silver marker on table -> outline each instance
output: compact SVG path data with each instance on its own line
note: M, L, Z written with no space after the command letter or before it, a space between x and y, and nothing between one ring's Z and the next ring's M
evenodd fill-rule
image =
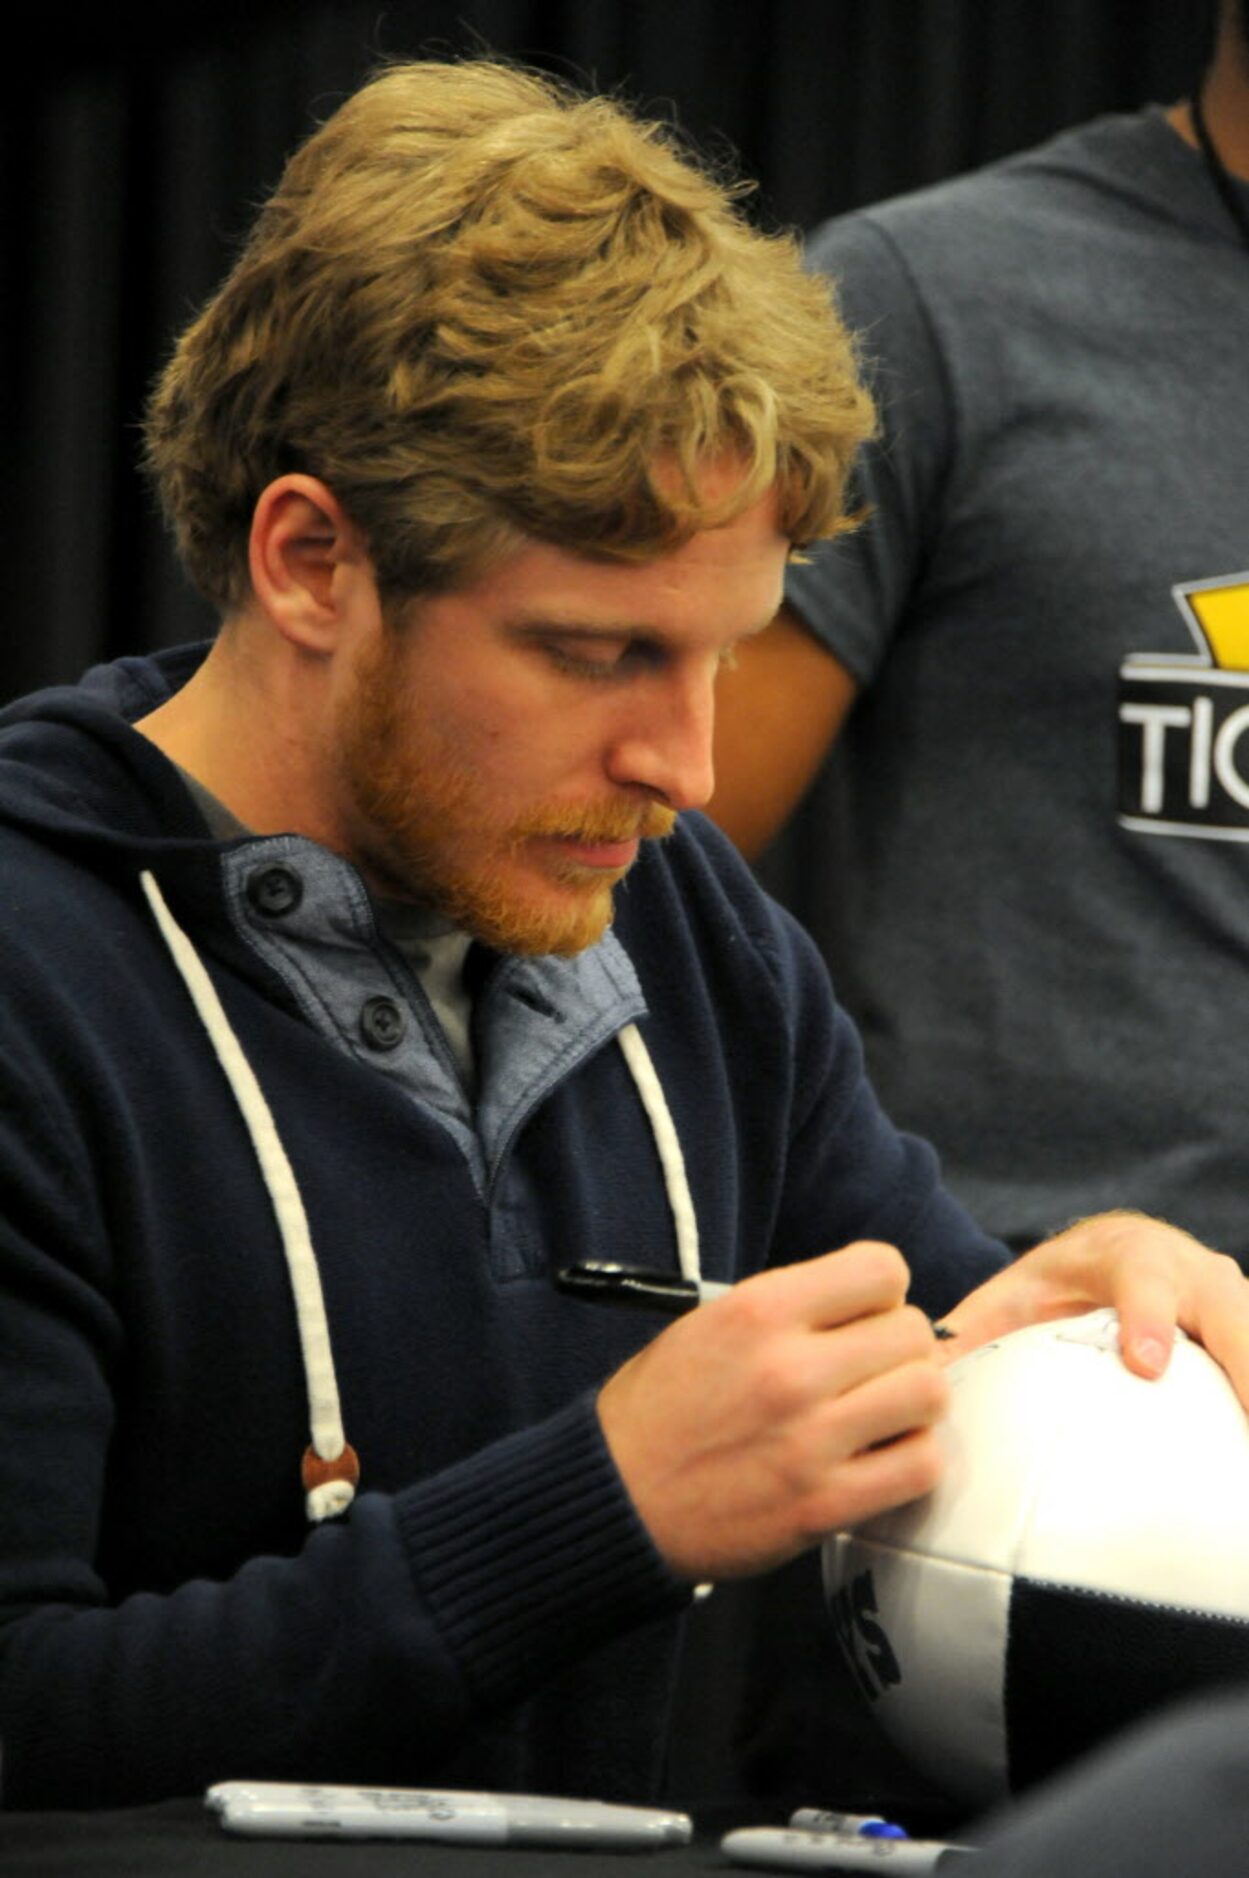
M541 1795L259 1781L228 1781L209 1788L204 1800L227 1831L251 1836L406 1839L492 1845L588 1846L624 1850L657 1849L688 1844L693 1834L689 1816L671 1811Z
M728 1833L721 1841L721 1850L736 1863L772 1870L837 1872L891 1872L902 1878L944 1871L976 1857L975 1848L934 1841L865 1837L857 1831L847 1833L776 1828L745 1828Z

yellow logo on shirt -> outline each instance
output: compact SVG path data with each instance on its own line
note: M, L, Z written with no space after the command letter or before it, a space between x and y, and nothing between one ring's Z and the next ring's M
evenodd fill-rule
M1215 666L1220 669L1249 673L1249 573L1229 583L1195 583L1174 590L1182 608L1186 605L1204 637Z
M1121 666L1119 714L1120 823L1141 833L1249 841L1249 576L1248 572L1177 585L1171 590L1197 648L1191 655L1133 654Z

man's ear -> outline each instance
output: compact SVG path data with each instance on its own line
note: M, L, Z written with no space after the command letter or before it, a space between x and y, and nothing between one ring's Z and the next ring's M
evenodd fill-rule
M327 485L312 476L291 473L276 479L264 489L255 507L249 541L249 569L254 597L281 635L311 653L328 654L336 649L344 623L344 607L362 579L376 592L364 538Z

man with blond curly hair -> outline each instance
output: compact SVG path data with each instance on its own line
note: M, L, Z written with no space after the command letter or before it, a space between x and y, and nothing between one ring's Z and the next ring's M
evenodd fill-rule
M826 285L804 273L790 239L759 234L668 131L524 72L477 61L387 69L297 151L224 286L182 338L151 400L147 453L189 572L223 615L214 644L120 663L10 709L0 726L0 844L9 911L0 940L0 1499L0 1729L8 1804L94 1806L196 1791L225 1775L500 1786L643 1798L660 1790L683 1614L699 1583L767 1571L837 1526L929 1488L946 1388L928 1312L965 1340L1100 1301L1119 1304L1127 1362L1157 1374L1178 1316L1249 1389L1249 1316L1235 1271L1176 1231L1117 1214L1080 1225L1012 1266L942 1190L931 1151L888 1124L811 948L696 811L708 797L715 675L775 613L790 553L843 527L843 484L872 417ZM585 1289L590 1263L641 1268L633 1295L703 1303L679 1318L607 1308Z

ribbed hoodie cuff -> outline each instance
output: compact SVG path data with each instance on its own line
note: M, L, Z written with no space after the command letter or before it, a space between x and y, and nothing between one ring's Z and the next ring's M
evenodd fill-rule
M685 1606L692 1588L667 1568L633 1507L602 1436L593 1397L587 1395L546 1421L489 1446L475 1457L395 1496L398 1525L419 1592L479 1703L515 1700L598 1644L642 1621Z

